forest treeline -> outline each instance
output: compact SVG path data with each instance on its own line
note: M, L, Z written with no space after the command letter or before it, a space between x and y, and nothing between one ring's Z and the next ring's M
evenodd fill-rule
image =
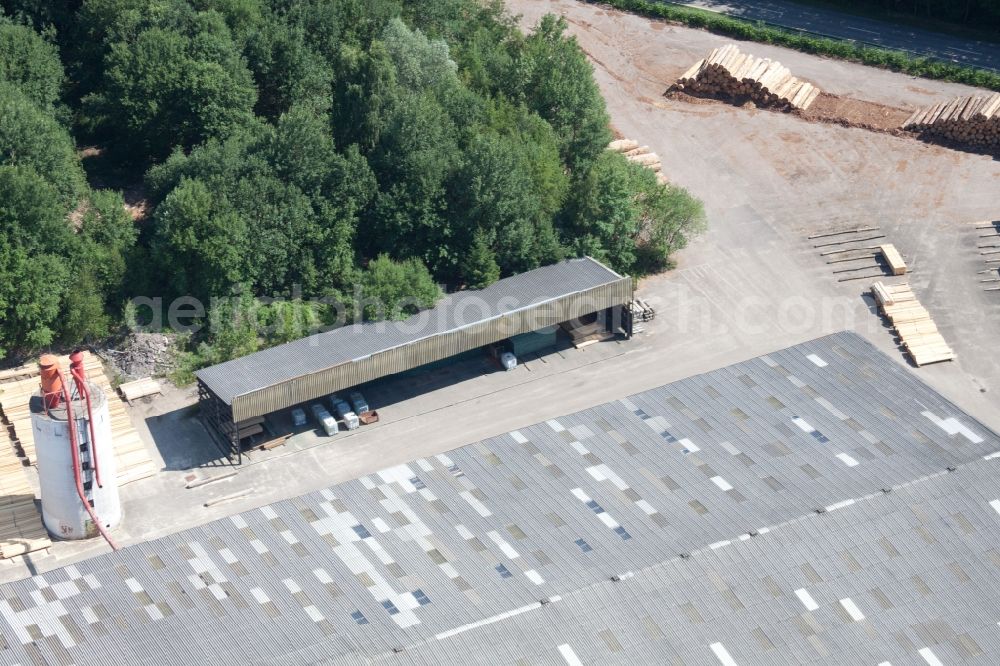
M705 224L701 204L682 189L658 184L653 173L605 150L611 136L608 116L588 61L559 18L547 17L526 36L498 2L463 0L0 0L6 16L0 20L0 351L14 353L99 339L142 314L126 306L132 296L194 297L205 303L238 292L210 313L215 326L192 339L190 364L214 362L303 334L287 321L323 322L330 313L307 301L311 296L354 300L359 284L368 298L409 299L409 305L382 313L353 312L351 318L404 315L437 299L439 283L451 288L482 287L501 277L586 253L625 273L642 274L668 267L670 255ZM80 146L98 146L100 169L142 183L151 215L134 223L117 192L92 188L79 155Z

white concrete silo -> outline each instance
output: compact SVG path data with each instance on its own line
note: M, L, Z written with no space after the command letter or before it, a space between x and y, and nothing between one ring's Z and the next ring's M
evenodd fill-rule
M51 396L59 391L46 390L43 377L43 389L30 400L43 518L47 530L55 537L61 539L84 539L97 536L101 532L91 515L95 516L106 531L120 524L122 514L119 496L107 397L102 389L92 382L84 381L90 396L90 407L72 377L65 382L70 399L68 407L65 399L57 400ZM81 491L93 511L88 511L80 497ZM74 461L73 444L74 435L79 455ZM71 433L70 413L76 425L75 432Z

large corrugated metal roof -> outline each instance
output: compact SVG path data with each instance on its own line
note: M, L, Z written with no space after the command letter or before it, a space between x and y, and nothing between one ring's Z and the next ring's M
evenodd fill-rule
M575 294L623 279L620 275L592 258L584 257L546 266L503 279L481 290L456 292L445 297L436 306L402 322L375 322L346 326L304 338L197 371L196 375L225 403L230 404L235 397L417 341L501 316L505 314Z
M997 663L1000 659L1000 458L1000 438L857 337L848 333L831 336L309 494L0 587L0 658L6 663L179 663L645 663L724 664L823 663Z

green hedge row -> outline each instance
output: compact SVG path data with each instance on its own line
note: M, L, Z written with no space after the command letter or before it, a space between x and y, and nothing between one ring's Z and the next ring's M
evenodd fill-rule
M692 8L661 3L654 0L600 0L595 4L604 4L626 11L676 22L743 40L773 44L805 52L847 60L927 78L950 81L1000 91L1000 74L892 50L855 44L849 41L815 36Z

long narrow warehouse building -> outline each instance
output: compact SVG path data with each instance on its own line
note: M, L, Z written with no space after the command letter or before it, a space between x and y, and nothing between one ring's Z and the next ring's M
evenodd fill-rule
M204 420L225 444L225 452L230 459L240 460L240 433L242 425L259 417L372 380L411 369L519 335L600 312L611 311L610 321L619 321L634 293L631 277L620 275L593 258L585 257L546 266L501 280L482 290L456 292L442 299L436 306L400 322L373 322L344 326L197 371L200 404ZM630 336L631 332L629 321L621 324Z

